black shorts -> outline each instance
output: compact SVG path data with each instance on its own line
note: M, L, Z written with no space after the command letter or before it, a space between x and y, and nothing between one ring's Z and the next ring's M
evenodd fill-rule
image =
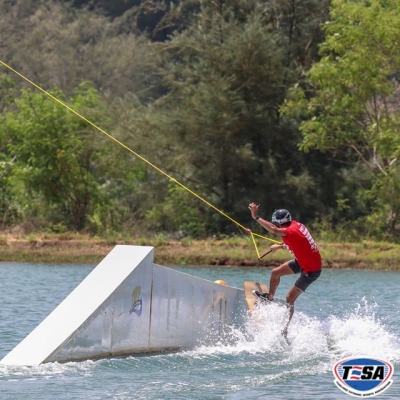
M300 276L294 285L301 290L304 291L308 288L308 286L316 280L317 280L321 273L321 270L314 272L310 272L306 273L304 272L296 259L292 259L294 260L289 261L289 266L295 274L300 273Z

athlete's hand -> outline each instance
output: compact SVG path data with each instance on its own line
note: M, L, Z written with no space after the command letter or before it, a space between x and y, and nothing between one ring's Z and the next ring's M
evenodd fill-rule
M248 207L250 209L252 218L254 219L258 214L258 209L260 205L258 205L253 202L251 202Z
M274 252L279 249L283 247L279 244L274 244L270 246L270 250L273 252Z

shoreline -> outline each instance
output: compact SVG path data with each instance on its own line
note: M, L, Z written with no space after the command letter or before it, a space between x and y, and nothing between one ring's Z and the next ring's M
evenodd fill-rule
M274 267L291 258L289 253L280 250L259 261L254 245L245 237L222 239L194 240L190 239L176 240L169 240L161 238L133 238L126 240L104 239L75 234L61 235L38 235L23 237L17 237L10 235L0 235L0 262L62 263L75 264L97 264L117 245L137 245L154 247L154 262L163 265L249 267ZM324 261L324 268L337 269L345 268L400 271L400 244L364 241L359 243L320 243L320 248ZM260 255L270 246L263 241L258 248Z

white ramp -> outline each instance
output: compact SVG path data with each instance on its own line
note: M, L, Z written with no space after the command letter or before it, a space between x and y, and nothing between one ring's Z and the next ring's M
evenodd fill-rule
M102 313L102 306L106 301L128 276L136 266L142 266L145 272L146 266L151 270L153 258L153 247L135 247L135 252L128 246L116 246L82 282L52 313L0 362L4 364L36 365L47 361L52 358L54 352L77 330L83 325L89 316L95 316Z
M48 362L63 362L165 350L193 346L204 333L218 335L227 324L241 323L247 310L242 290L221 285L170 269L153 264L154 247L120 245L115 247L65 300L36 328L9 353L1 360L0 364L15 365L36 365Z

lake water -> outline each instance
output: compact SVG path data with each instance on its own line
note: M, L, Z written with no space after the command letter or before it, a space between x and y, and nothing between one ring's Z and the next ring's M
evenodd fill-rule
M376 399L400 399L400 273L345 270L324 270L320 278L296 301L296 310L289 330L290 346L284 343L280 335L283 308L276 306L260 311L258 323L249 321L242 330L232 328L229 336L216 345L199 345L192 349L171 353L61 364L53 363L36 366L0 366L0 398L4 400L105 399L126 400L134 399L159 400L194 399L226 399L233 400L269 398L274 400L307 399L352 399L334 385L333 364L345 357L369 356L390 361L394 366L393 385ZM0 360L44 319L92 270L94 266L80 265L56 265L0 263L2 282L0 317ZM271 270L264 268L184 267L175 269L210 280L223 279L231 286L240 287L246 279L268 282ZM282 278L277 296L284 297L295 279L295 275Z

